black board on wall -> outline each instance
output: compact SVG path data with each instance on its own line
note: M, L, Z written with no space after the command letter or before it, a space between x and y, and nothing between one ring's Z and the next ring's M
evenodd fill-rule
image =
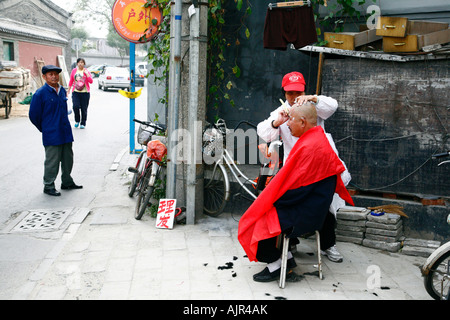
M351 187L364 191L419 195L432 195L448 197L450 193L450 184L448 178L450 171L450 166L437 166L440 161L432 159L432 155L450 150L449 132L450 128L450 114L448 104L450 100L450 92L448 86L450 59L402 62L386 61L348 57L344 59L334 59L331 55L324 61L322 89L339 101L339 110L326 121L326 130L332 134L341 158L345 161L352 175Z

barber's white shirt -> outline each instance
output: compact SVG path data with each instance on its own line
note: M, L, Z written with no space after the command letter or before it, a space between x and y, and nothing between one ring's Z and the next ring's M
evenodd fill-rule
M284 155L283 163L285 163L290 152L299 138L292 136L286 122L281 125L276 129L272 127L272 121L276 120L279 112L283 107L281 106L270 114L269 118L259 123L257 127L257 135L267 142L278 140L281 135L283 141ZM331 135L325 131L325 120L329 118L338 109L338 104L336 100L330 97L324 96L318 96L318 101L316 105L317 115L318 115L317 124L323 127L331 146L338 156L340 156L336 148L335 144ZM335 214L339 208L345 205L345 201L340 198L337 194L335 194L332 203L330 207L330 211ZM341 175L344 185L348 185L351 179L351 176L344 162L340 159L346 169ZM286 100L285 104L291 108Z

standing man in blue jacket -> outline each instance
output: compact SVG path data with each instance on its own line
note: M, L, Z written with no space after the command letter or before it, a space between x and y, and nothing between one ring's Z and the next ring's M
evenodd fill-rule
M29 113L30 120L42 134L42 138L45 151L44 174L43 180L44 186L43 193L53 196L59 196L62 194L56 190L54 182L58 174L61 163L61 189L79 189L83 186L76 185L71 177L71 173L73 165L73 157L72 142L74 141L70 124L68 117L67 98L66 90L59 83L59 75L62 69L53 65L47 65L42 68L43 79L45 80L45 84L34 93L30 106Z

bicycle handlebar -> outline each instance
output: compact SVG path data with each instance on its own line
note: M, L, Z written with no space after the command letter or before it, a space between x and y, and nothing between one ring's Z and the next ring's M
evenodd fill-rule
M252 123L248 122L250 121L243 120L241 121L236 125L235 130L242 124L244 124L244 123L254 128L257 128L257 126Z
M160 124L156 124L151 122L138 120L139 119L133 119L133 121L141 124L146 125L161 131L166 131L167 127L166 125Z
M441 158L446 156L450 156L450 151L448 151L446 152L432 155L433 160L434 159Z
M444 157L450 156L450 149L449 151L442 153L432 155L432 159L436 159ZM450 160L444 160L446 161L441 161L438 165L438 166L442 166L441 165L450 163Z

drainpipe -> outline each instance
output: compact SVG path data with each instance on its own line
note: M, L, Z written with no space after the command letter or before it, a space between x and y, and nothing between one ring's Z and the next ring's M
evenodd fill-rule
M173 52L174 74L173 86L169 86L172 88L169 93L169 97L174 97L174 102L170 104L168 118L168 152L167 175L166 197L170 199L176 199L176 165L177 157L175 147L178 140L178 136L174 136L178 131L178 118L180 98L180 90L181 78L180 74L181 52L181 27L182 5L182 0L175 0L174 15L174 31Z

